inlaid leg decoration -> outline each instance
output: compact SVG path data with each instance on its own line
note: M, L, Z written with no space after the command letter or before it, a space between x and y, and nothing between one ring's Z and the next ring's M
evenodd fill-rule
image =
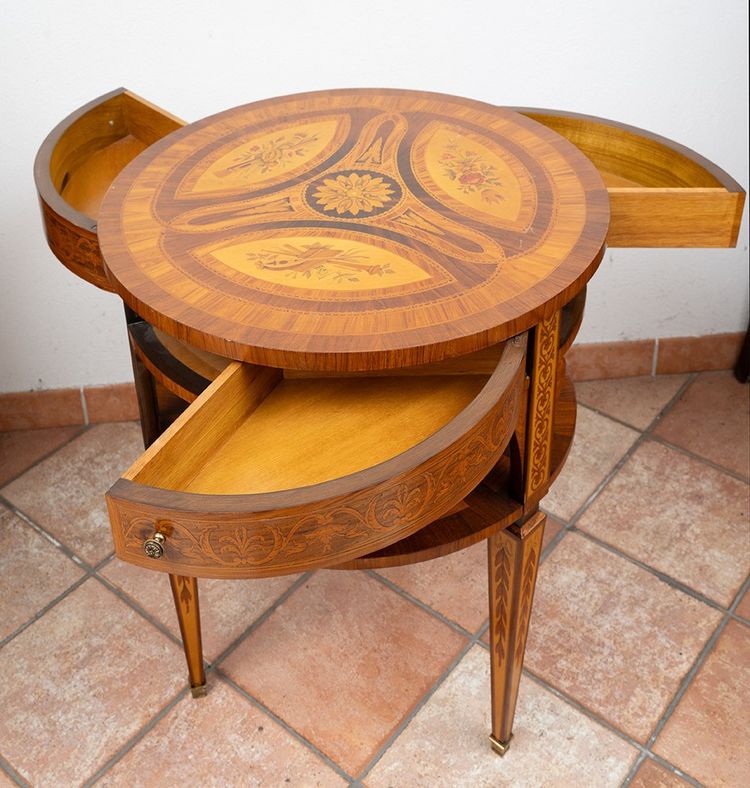
M202 653L202 644L198 595L198 584L196 578L182 576L170 574L169 577L173 595L188 668L191 691L194 698L206 696L206 681Z
M509 747L530 617L546 516L541 512L537 512L526 521L494 534L488 538L488 558L490 621L492 731L490 737L493 750L503 756Z

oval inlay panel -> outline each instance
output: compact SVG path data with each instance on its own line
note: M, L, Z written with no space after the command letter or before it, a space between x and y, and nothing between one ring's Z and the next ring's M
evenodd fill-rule
M285 97L239 107L182 128L143 154L115 180L101 207L98 230L105 265L114 287L138 313L164 331L217 354L273 366L350 371L423 363L478 350L524 330L575 295L593 273L601 257L609 219L608 196L597 170L574 146L554 132L513 111L450 96L395 90L344 90Z
M213 251L211 255L228 267L263 281L289 288L301 288L311 290L326 290L335 292L373 290L410 284L430 279L430 274L411 261L391 251L352 239L329 237L313 237L302 235L292 235L248 241Z

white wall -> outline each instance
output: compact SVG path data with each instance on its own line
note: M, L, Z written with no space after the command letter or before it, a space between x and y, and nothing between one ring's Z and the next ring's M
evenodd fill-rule
M272 2L187 0L171 3L149 0L110 3L81 0L2 0L0 39L0 110L2 117L0 212L0 391L118 382L131 379L120 301L75 278L58 263L45 246L31 177L35 151L47 132L71 110L121 84L189 121L263 97L330 87L391 86L455 93L499 104L563 108L613 118L663 134L701 152L748 187L747 0L598 0L594 2L457 0L329 0ZM586 342L699 334L743 330L748 319L747 214L737 250L618 250L610 252L590 288L589 308L580 339Z

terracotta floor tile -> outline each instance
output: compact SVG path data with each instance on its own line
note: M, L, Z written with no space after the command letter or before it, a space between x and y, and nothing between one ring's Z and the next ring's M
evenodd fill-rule
M578 522L579 527L726 606L730 604L750 570L748 505L748 485L687 456L655 442L646 441L637 450Z
M208 661L213 660L233 642L269 607L294 583L299 575L293 575L259 580L222 580L200 579L199 584L199 594L204 654ZM180 637L170 585L166 574L136 567L115 558L100 574L133 599L146 611Z
M17 783L12 779L0 768L0 786L9 786L13 788L17 788Z
M746 477L750 476L750 387L736 382L732 372L721 372L704 373L698 376L654 431L657 435Z
M404 590L468 630L474 633L488 618L488 606L486 540L469 548L439 559L402 567L392 567L378 572ZM547 546L563 527L563 523L548 514L544 537L543 547Z
M640 430L645 430L659 413L668 403L687 379L688 375L670 375L668 376L644 376L621 379L590 381L577 383L575 387L578 402L589 407L616 418Z
M547 518L546 520L542 546L542 550L546 549L549 544L564 527L564 524L559 520L550 514L547 514Z
M746 591L743 597L740 601L735 611L737 615L744 617L746 619L750 620L750 589Z
M184 685L181 650L95 580L91 578L0 650L0 674L14 680L0 682L0 746L2 754L24 778L37 785L77 785L97 770Z
M637 439L639 433L579 405L575 437L565 465L549 493L543 500L543 509L566 521L572 516Z
M90 563L96 563L112 552L112 542L104 498L105 492L143 450L140 428L136 423L102 424L90 429L4 488L1 493L22 511L61 540L77 554Z
M569 533L540 568L524 666L642 742L647 738L679 684L721 617L719 612L669 586L644 570L573 533Z
M216 681L206 698L197 701L188 696L180 701L97 785L130 788L166 788L170 786L336 786L348 784L311 751L270 718L221 681Z
M750 785L750 747L747 742L750 729L750 628L737 622L730 621L656 741L654 751L690 775L708 785L722 785L742 787ZM696 743L696 731L701 735Z
M279 606L222 665L226 673L343 767L349 774L356 775L447 666L466 642L460 635L363 572L320 572Z
M380 574L442 614L472 632L476 631L488 617L487 547L484 540L468 548L441 558L417 564L380 570Z
M522 678L514 726L514 738L508 752L502 759L492 752L488 740L490 728L489 679L489 654L477 645L470 651L384 755L364 782L372 788L395 786L470 786L474 788L498 788L502 786L619 786L636 756L636 751L624 741L530 680Z
M83 571L45 538L7 509L0 507L0 641L30 619L42 608L60 594L83 575Z
M630 788L684 788L691 784L677 775L673 772L668 770L652 759L647 758L639 768L630 784Z
M19 430L0 433L0 486L4 485L25 470L31 465L69 440L82 430L80 426L40 429Z

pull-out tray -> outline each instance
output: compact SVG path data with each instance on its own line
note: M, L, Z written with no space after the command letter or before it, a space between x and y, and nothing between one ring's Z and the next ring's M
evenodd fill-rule
M460 373L445 364L377 376L285 377L280 370L232 362L110 490L107 497L117 556L132 563L179 574L212 577L259 577L342 563L397 541L437 519L461 502L497 463L516 426L523 388L525 337L495 347L492 374L483 374L488 360L482 358L475 368L458 358ZM164 553L157 561L145 555L143 544L158 533Z
M723 170L695 152L675 142L642 129L596 117L552 110L523 108L518 111L550 128L576 145L598 168L607 186L610 198L611 217L607 241L609 247L730 247L736 244L745 197L743 188Z
M112 290L104 272L96 229L99 207L104 194L116 176L136 156L159 139L184 125L182 121L124 89L120 88L96 99L72 113L53 129L40 147L34 166L34 177L39 196L48 243L55 256L75 274L103 289Z

